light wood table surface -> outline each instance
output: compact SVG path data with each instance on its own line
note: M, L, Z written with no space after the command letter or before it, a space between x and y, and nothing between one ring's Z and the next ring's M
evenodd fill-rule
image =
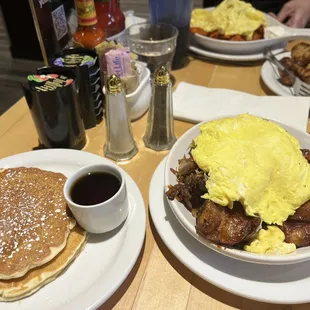
M188 309L201 309L222 310L235 309L258 310L265 309L282 310L286 309L299 310L305 310L310 309L310 304L288 306L267 304L253 301L230 294L206 282L193 273L175 258L168 248L164 245L155 229L148 211L145 242L137 262L128 277L122 285L100 309ZM217 88L228 88L246 92L256 95L273 95L263 84L260 78L261 63L250 66L238 66L212 63L194 59L190 59L188 66L183 69L173 72L177 85L180 81L184 81L199 85ZM23 98L0 118L0 158L23 152L30 151L38 145L38 137L25 101ZM167 152L156 153L144 147L142 139L146 126L146 115L132 124L134 135L140 151L136 157L131 161L121 165L133 178L139 187L143 195L146 209L148 210L148 192L150 180L155 169L162 159L166 156ZM105 138L105 132L104 121L96 127L87 131L88 142L84 150L96 154L103 156L103 146ZM185 131L192 127L192 124L179 121L175 121L175 128L176 134L179 138Z

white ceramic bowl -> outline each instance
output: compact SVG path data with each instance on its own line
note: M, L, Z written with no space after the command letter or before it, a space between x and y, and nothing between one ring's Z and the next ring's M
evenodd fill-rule
M208 50L231 55L242 55L262 53L266 47L278 46L282 42L290 40L288 39L284 39L280 37L274 38L263 39L254 41L240 41L242 42L234 41L222 40L210 38L199 34L194 34L193 37L194 40L203 47ZM265 29L269 27L279 27L283 33L292 35L290 39L296 38L310 37L310 32L305 29L291 30L293 29L284 25L269 15L265 14L267 25ZM207 8L207 10L212 10L215 8Z
M151 92L152 92L150 80L150 70L146 66L146 64L138 61L136 61L136 65L139 67L141 74L140 81L139 85L135 91L131 93L126 95L126 101L128 105L129 117L131 121L136 120L145 114L148 109L150 105L151 99ZM105 95L105 87L103 87L103 92Z
M64 196L70 209L76 220L83 229L91 233L105 233L115 229L123 223L127 217L129 211L128 206L127 188L126 187L125 178L121 170L118 166L112 166L108 164L95 164L82 167L67 179L64 186ZM111 174L117 177L120 181L120 187L116 193L112 197L105 201L94 205L81 205L74 202L71 197L71 190L77 180L91 173L98 173L102 172ZM104 188L102 188L103 192Z
M151 91L150 75L150 71L144 64L140 62L136 62L140 68L142 72L140 81L139 85L135 91L131 93L126 95L126 101L128 105L129 109L130 119L135 120L139 118L148 110L151 100Z
M284 255L271 255L250 253L243 250L221 247L219 247L215 244L198 235L195 228L195 219L192 215L182 204L175 200L172 201L168 200L172 210L176 217L185 229L196 239L209 248L219 253L236 259L253 263L276 265L280 265L291 264L305 261L310 259L310 247L306 247L297 249L296 252ZM165 182L166 190L168 185L175 185L177 182L175 175L171 173L170 168L178 168L178 160L182 158L185 154L188 154L188 147L194 138L200 134L199 127L202 123L201 123L188 130L175 144L168 155L165 170ZM284 128L291 134L299 140L301 147L310 149L310 135L275 120L271 120L280 125ZM229 117L232 115L228 115L225 117Z

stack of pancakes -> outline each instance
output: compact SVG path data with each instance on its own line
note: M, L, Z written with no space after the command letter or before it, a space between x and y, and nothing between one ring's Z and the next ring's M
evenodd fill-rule
M49 282L55 279L79 253L86 241L86 232L79 227L68 210L63 193L63 187L66 179L64 175L34 168L21 168L16 168L0 170L0 301L11 301L20 299L33 293Z

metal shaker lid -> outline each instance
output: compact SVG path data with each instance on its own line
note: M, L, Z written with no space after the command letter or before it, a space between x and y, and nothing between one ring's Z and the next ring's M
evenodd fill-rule
M170 83L170 75L166 67L164 66L162 66L156 70L155 73L155 83L163 85L168 85L166 84Z
M109 94L117 94L123 91L124 90L124 86L122 81L121 80L118 76L113 74L108 78L107 85L107 89Z

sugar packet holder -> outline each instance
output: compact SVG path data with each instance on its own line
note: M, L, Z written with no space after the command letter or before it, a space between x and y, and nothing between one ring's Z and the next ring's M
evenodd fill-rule
M81 109L84 124L86 129L95 127L97 123L95 111L94 106L94 102L92 96L91 81L96 80L99 75L100 77L99 66L99 58L95 50L91 49L79 48L68 48L54 55L53 54L49 60L50 66L61 68L71 68L75 71L76 77L76 81L78 92L78 98Z

